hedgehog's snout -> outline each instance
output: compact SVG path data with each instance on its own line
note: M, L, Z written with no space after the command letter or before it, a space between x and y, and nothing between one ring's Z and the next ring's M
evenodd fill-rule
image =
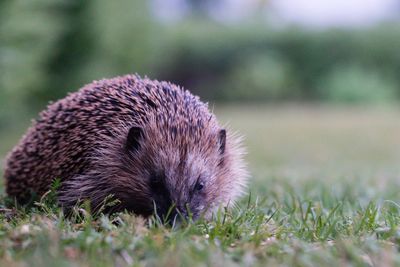
M165 223L170 223L172 224L180 221L189 219L189 213L187 209L180 207L175 204L173 204L170 206L164 204L164 203L157 205L156 203L156 208L155 212L158 217Z
M189 203L184 204L176 202L167 196L158 195L154 201L155 208L154 213L164 222L171 223L175 221L179 221L191 219L196 219L197 215L193 213L190 209Z

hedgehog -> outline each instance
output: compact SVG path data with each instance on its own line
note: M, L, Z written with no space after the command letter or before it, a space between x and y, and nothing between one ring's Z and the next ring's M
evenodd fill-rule
M88 202L92 211L100 210L107 198L116 199L116 204L111 206L107 212L129 211L139 215L149 216L155 213L163 217L171 212L196 219L200 216L210 216L219 206L227 207L243 194L248 176L243 157L243 150L240 137L221 126L206 104L187 90L169 82L153 80L135 75L127 75L114 78L95 81L49 105L46 110L42 111L17 146L11 151L6 160L5 173L6 194L23 204L29 201L33 195L42 196L50 189L53 182L57 177L61 184L57 191L57 201L62 208L69 210L82 201Z

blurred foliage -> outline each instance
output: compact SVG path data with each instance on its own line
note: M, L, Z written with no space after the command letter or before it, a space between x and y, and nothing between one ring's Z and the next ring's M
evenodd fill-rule
M345 65L341 66L340 65L328 73L326 78L322 80L319 86L321 90L321 98L330 100L336 102L348 102L352 103L357 102L388 102L394 100L396 97L396 86L394 80L386 78L379 72L374 70L367 70L359 66L352 65L348 66Z
M233 65L226 78L220 85L221 93L217 96L222 99L231 100L239 99L246 100L255 100L255 99L264 101L269 100L279 100L290 96L295 93L289 82L290 82L290 65L279 56L267 54L260 55L256 53L253 55L247 55L245 54L238 64Z
M355 75L366 75L360 80L371 80L370 76L378 77L378 83L384 87L382 94L387 95L387 88L393 88L396 99L400 94L400 77L398 73L400 69L400 55L396 48L400 46L400 29L394 25L384 25L362 30L342 30L310 31L294 28L279 30L270 29L264 25L254 25L248 24L232 27L217 25L208 26L192 23L189 30L174 40L178 43L172 46L176 51L174 68L168 68L168 72L163 77L181 82L209 99L226 100L264 100L290 100L305 101L328 100L332 94L323 92L335 90L324 86L324 80L333 75L342 80L342 84L354 83L352 75L345 75L348 65L360 66L361 70ZM361 94L359 100L368 99L369 103L375 100ZM343 68L342 75L337 70ZM377 97L377 102L381 102L381 97ZM357 91L369 91L361 88ZM180 26L182 31L186 27ZM376 92L377 96L382 93Z
M148 1L66 0L2 0L0 5L0 125L5 126L6 118L11 119L16 106L21 110L42 107L47 101L59 98L93 80L128 73L138 73L143 76L171 81L189 88L207 100L218 101L317 101L378 102L400 98L400 52L400 27L396 25L383 25L367 29L314 31L297 28L276 29L258 21L227 24L203 16L189 15L180 20L164 21L157 18ZM192 7L201 6L199 1L189 1Z

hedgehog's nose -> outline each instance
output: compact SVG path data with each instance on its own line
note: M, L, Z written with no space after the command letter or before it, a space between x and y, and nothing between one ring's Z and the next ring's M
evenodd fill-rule
M174 209L173 205L166 204L164 203L156 202L155 205L156 205L156 209L155 211L158 216L162 218L163 217L165 217L169 215L169 213L172 213Z
M173 204L173 205L169 206L165 205L161 205L157 206L156 210L157 216L161 219L163 223L172 224L176 222L181 222L186 220L190 217L189 216L187 209L185 208L180 207Z
M176 212L177 210L178 215L183 219L187 219L189 218L188 211L185 207L177 207Z

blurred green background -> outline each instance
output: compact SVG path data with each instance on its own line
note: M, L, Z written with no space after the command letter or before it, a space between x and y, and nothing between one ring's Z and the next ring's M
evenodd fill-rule
M309 27L294 23L281 23L274 20L274 1L249 1L253 5L244 16L234 19L225 13L224 1L200 1L196 0L166 1L99 0L83 1L51 0L1 0L0 8L0 159L13 146L29 124L29 120L51 100L56 100L94 80L133 72L155 79L172 81L189 89L216 107L220 115L248 137L250 149L251 162L260 166L272 162L289 162L293 151L281 141L282 133L293 134L286 139L291 140L298 156L310 155L309 165L316 165L313 156L322 150L331 151L321 139L322 148L305 144L303 139L315 138L308 144L319 144L317 140L328 130L323 123L328 120L327 125L337 125L338 142L342 141L343 149L324 157L342 158L352 141L357 139L356 129L346 132L349 115L361 114L353 118L355 123L373 118L364 131L368 132L388 117L387 126L396 123L397 107L400 100L400 26L398 18L364 26L335 27ZM398 144L393 137L384 147L377 144L369 150L372 140L379 142L381 136L379 130L373 140L366 138L359 152L376 160L376 151L382 152L387 159L396 160L398 155ZM365 108L391 109L388 113L380 111L366 116L361 107L356 112L348 107L356 104ZM261 135L266 145L260 147L252 138L257 140ZM320 117L321 103L326 107L322 110L328 115ZM333 150L341 148L327 139ZM303 129L307 137L296 139ZM275 130L275 138L270 139L268 133ZM322 128L306 128L320 123ZM316 121L311 125L307 118ZM355 135L349 139L346 133ZM330 109L326 106L343 107ZM277 127L269 127L270 122Z

